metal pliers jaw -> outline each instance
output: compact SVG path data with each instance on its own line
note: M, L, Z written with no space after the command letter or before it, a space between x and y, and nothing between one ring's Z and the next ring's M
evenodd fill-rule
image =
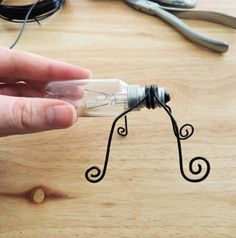
M190 19L203 20L208 21L220 24L236 29L236 17L217 12L205 10L198 10L179 8L167 6L163 6L155 2L160 0L124 0L127 4L138 10L146 13L152 15L156 16L162 19L167 22L177 30L188 39L195 43L218 53L223 53L227 52L229 47L228 43L208 37L194 30L181 20L179 19L182 18Z
M197 0L152 0L155 2L159 3L160 5L167 6L175 7L180 8L194 8L197 4Z

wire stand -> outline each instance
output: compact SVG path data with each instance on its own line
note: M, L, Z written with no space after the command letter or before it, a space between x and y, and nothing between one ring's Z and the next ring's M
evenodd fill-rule
M184 179L190 182L197 183L202 181L206 179L210 172L211 167L209 162L206 158L198 156L191 159L189 163L189 171L192 175L198 177L191 178L187 176L184 169L183 160L182 148L181 141L189 139L193 135L194 131L194 127L190 124L185 124L179 129L178 125L173 115L169 106L160 101L157 95L155 90L156 86L152 86L146 87L146 93L144 97L136 104L127 110L122 113L113 121L110 132L108 140L105 159L104 164L102 170L97 166L92 166L85 172L85 176L88 181L92 183L97 183L101 181L105 177L107 170L110 153L111 145L115 127L118 121L124 116L125 122L125 127L118 127L117 133L122 136L127 136L128 132L127 114L143 103L145 103L149 109L155 109L158 102L160 108L161 106L170 118L172 125L174 134L176 138L177 142L179 161L179 166L180 172ZM202 164L205 164L206 169L203 172L203 168ZM194 168L197 164L197 169Z

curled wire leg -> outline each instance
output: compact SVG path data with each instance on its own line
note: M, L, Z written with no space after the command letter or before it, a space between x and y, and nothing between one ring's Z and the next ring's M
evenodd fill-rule
M119 135L124 137L128 135L128 126L127 115L124 116L125 126L124 127L120 126L122 127L118 127L117 132Z
M209 162L206 158L198 156L191 159L189 165L189 170L192 175L197 176L199 177L195 178L189 178L185 173L183 163L181 140L186 140L192 136L194 132L194 127L190 124L186 124L184 125L179 129L178 125L171 112L171 108L169 106L165 105L160 101L156 95L155 94L155 98L167 113L171 120L173 128L173 130L177 140L178 151L179 157L179 162L180 170L181 174L185 180L196 183L205 180L208 176L210 172L211 167ZM206 172L203 172L203 168L202 164L204 164L206 168ZM197 165L197 166L196 170L194 167Z
M149 93L148 92L145 96L145 97L132 107L122 113L116 118L115 119L112 124L109 136L108 141L105 158L104 164L102 169L97 166L93 166L86 170L88 171L85 172L85 176L88 181L92 183L97 183L99 182L105 177L107 169L109 159L111 144L114 132L115 127L117 123L120 119L121 118L125 116L125 119L127 120L126 115L138 106L144 102L149 95ZM127 121L126 121L126 125L127 125ZM127 128L126 131L127 133Z

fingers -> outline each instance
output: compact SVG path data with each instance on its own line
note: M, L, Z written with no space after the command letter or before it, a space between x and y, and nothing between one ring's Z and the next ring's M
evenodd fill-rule
M15 83L17 84L9 85L0 85L0 95L14 96L18 96L18 97L22 96L29 97L42 97L43 95L43 94L42 90L37 90L31 87L27 84L23 83Z
M89 78L91 74L89 70L83 68L68 64L56 61L51 60L43 57L28 53L0 48L0 76L4 82L8 83L12 83L20 80L18 79L23 79L28 82L47 82L56 80L77 79L85 79Z
M0 136L4 136L16 134L21 134L37 132L48 130L66 128L72 125L77 119L77 115L74 107L67 103L62 101L49 99L30 98L16 97L4 96L0 96Z

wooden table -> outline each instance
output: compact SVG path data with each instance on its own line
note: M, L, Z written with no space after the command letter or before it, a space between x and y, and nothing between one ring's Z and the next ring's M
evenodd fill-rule
M190 158L199 155L207 157L213 166L208 180L198 184L187 183L180 175L178 162L176 142L168 119L163 110L150 111L146 110L129 115L129 134L127 138L114 137L108 174L100 184L89 184L84 177L84 172L90 165L102 165L108 133L113 118L80 118L77 124L69 129L30 135L0 138L0 237L34 238L99 237L185 238L194 237L207 238L236 237L236 112L235 108L236 72L236 32L232 29L211 23L196 21L186 21L194 28L210 36L230 42L230 49L228 53L221 55L202 49L186 40L172 28L160 20L133 10L121 1L96 0L68 0L62 11L49 19L42 21L42 25L29 24L16 48L86 67L92 69L94 78L119 78L129 83L150 84L158 84L164 86L172 95L171 107L180 125L190 121L195 127L195 134L192 139L183 143L186 170ZM198 6L236 15L236 0L201 0ZM0 27L1 36L0 45L8 46L13 42L18 32L19 25L8 23L1 20Z

